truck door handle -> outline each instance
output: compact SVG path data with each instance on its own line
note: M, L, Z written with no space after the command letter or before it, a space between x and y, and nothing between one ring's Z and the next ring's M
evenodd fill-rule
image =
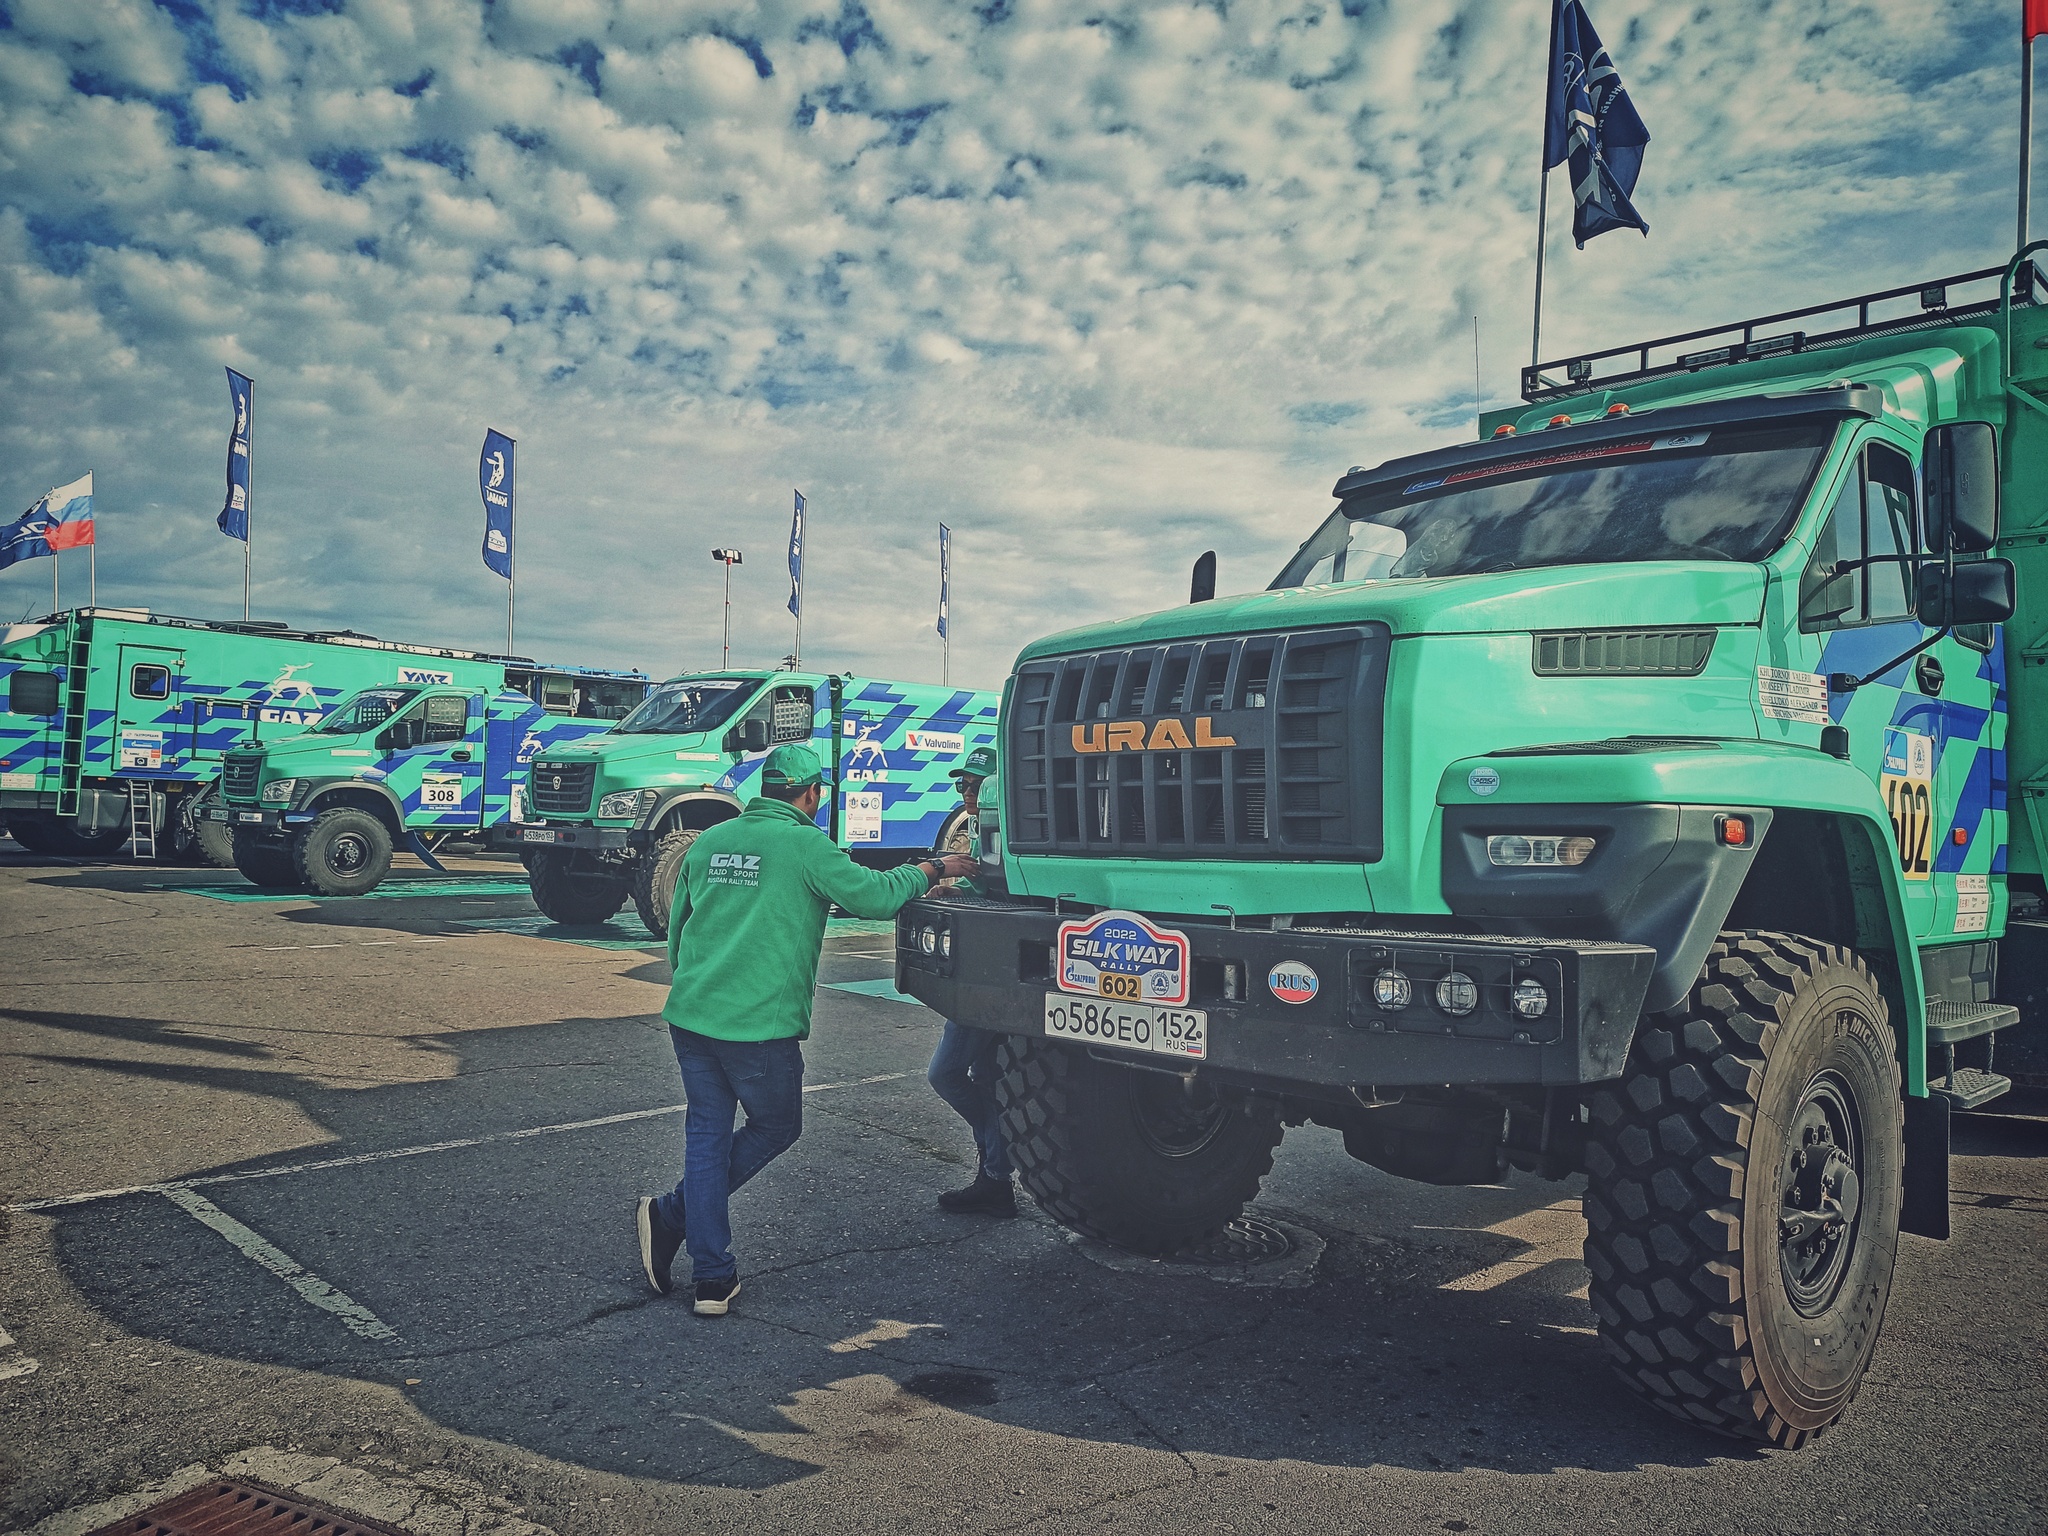
M454 749L450 755L452 760L459 762L467 762L471 760L472 753L467 747Z

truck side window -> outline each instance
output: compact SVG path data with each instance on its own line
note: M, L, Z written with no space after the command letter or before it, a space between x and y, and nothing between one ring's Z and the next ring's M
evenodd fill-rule
M167 667L151 664L135 664L131 670L131 693L135 698L160 699L167 698L170 690L170 673Z
M1800 583L1800 628L1811 632L1912 618L1910 565L1918 547L1913 469L1904 455L1884 445L1872 444L1837 495Z
M812 689L783 687L776 690L773 697L771 739L774 744L806 741L811 737L813 726L814 694Z
M54 672L23 670L14 671L9 680L8 710L15 714L48 716L59 713L60 683Z
M539 684L539 702L546 713L568 715L576 714L577 691L571 679L560 675L543 675Z
M432 696L425 701L424 733L421 739L427 743L458 741L466 736L468 702L464 697L453 695Z

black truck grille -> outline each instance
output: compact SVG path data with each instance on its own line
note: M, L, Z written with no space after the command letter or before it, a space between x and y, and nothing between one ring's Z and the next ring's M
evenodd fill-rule
M553 764L538 762L533 765L531 781L533 808L543 816L583 815L589 811L596 765L590 762Z
M1382 852L1381 741L1389 630L1382 624L1136 647L1027 663L1016 674L1007 727L1006 842L1021 853L1145 854L1153 857L1378 860Z
M262 759L261 754L231 754L225 756L222 769L221 785L224 798L253 801L257 795Z

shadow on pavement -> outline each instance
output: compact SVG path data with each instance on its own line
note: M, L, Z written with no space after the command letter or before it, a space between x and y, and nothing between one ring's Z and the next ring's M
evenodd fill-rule
M247 1059L268 1049L187 1037L164 1019L23 1014L48 1029L197 1049L210 1060L155 1064L56 1054L30 1058L205 1090L223 1113L252 1095L287 1101L332 1134L332 1142L214 1174L361 1157L342 1166L206 1184L196 1192L377 1315L398 1337L381 1341L353 1334L158 1193L50 1209L62 1273L89 1304L125 1330L198 1352L392 1383L443 1426L594 1469L707 1486L763 1488L851 1462L899 1465L905 1478L979 1422L1028 1432L1016 1454L1083 1459L1101 1445L1326 1466L1521 1473L1699 1464L1745 1452L1649 1414L1611 1381L1584 1302L1525 1280L1482 1292L1442 1290L1444 1282L1519 1249L1510 1237L1367 1227L1382 1177L1358 1167L1359 1230L1315 1219L1327 1247L1315 1282L1299 1290L1247 1288L1171 1271L1126 1273L1099 1267L1042 1217L1002 1223L943 1217L931 1197L964 1174L962 1138L897 1031L863 1026L909 1010L855 999L830 1040L813 1040L811 1081L844 1085L808 1097L805 1139L734 1202L745 1291L732 1319L696 1320L681 1296L654 1297L640 1274L631 1230L633 1197L668 1185L681 1161L681 1117L670 1113L515 1138L507 1133L667 1107L680 1097L664 1031L651 1021L571 1017L547 1026L471 1031L417 1042L456 1058L443 1079L345 1088ZM1485 1196L1510 1214L1558 1201L1559 1187L1529 1181ZM420 1143L473 1138L481 1145L377 1158Z

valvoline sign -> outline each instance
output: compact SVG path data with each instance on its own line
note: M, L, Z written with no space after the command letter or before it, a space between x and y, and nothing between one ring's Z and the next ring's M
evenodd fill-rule
M1174 930L1157 927L1138 914L1111 909L1084 920L1061 923L1058 933L1058 986L1064 991L1115 999L1179 1006L1189 1001L1191 976L1190 945L1187 936Z

